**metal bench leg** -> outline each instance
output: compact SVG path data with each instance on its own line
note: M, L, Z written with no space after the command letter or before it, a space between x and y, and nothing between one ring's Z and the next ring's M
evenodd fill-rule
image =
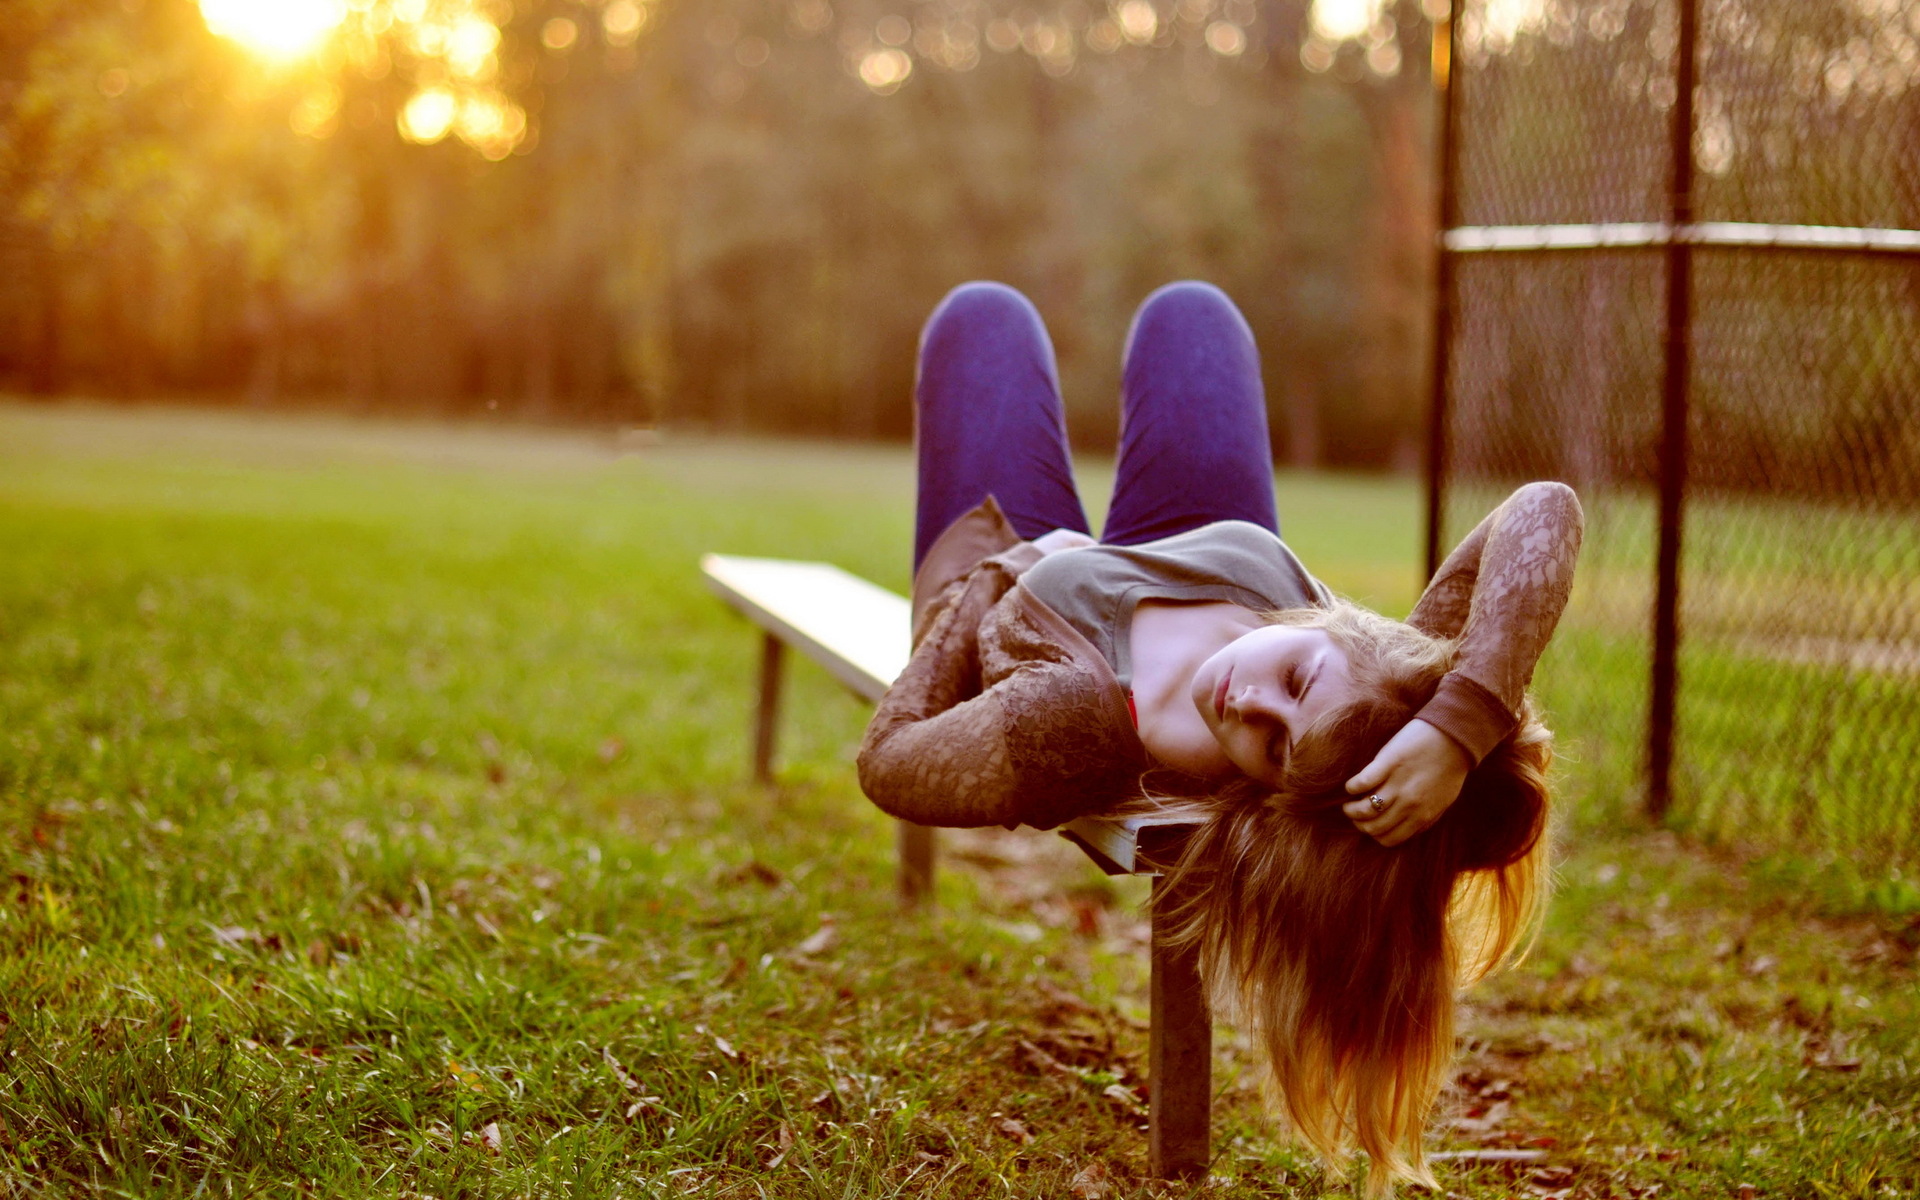
M1198 969L1198 955L1190 948L1176 950L1161 944L1157 916L1151 953L1149 1077L1150 1097L1150 1175L1156 1178L1187 1179L1203 1176L1210 1162L1210 1108L1211 1030L1207 1001ZM1156 912L1167 881L1156 877L1153 886Z
M760 670L759 699L754 732L753 770L755 781L765 783L771 781L775 738L784 670L785 646L775 635L764 634Z
M932 902L936 849L935 832L933 828L902 821L898 823L898 887L902 904L912 909Z

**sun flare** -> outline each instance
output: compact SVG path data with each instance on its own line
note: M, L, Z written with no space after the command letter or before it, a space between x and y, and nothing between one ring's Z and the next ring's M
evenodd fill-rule
M238 43L266 59L283 62L298 58L317 48L346 17L347 7L343 0L198 0L202 16L211 32Z

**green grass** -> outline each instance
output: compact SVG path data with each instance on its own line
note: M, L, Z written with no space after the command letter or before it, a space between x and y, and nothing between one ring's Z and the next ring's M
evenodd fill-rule
M1911 796L1920 768L1920 531L1912 514L1862 511L1800 500L1704 497L1689 502L1684 549L1673 827L1750 859L1767 859L1771 875L1817 889L1834 908L1920 914L1920 813ZM1588 530L1572 603L1536 678L1536 692L1556 716L1564 752L1581 765L1570 779L1593 818L1626 817L1643 806L1656 523L1651 496L1626 491L1587 494ZM1449 508L1452 526L1463 530L1499 499L1499 489L1462 488Z
M1107 882L1051 835L992 831L947 837L937 916L908 921L893 909L889 824L858 795L849 765L865 711L807 664L792 671L778 786L744 781L755 637L703 591L693 565L705 549L822 557L903 588L912 468L899 449L675 441L628 456L589 434L147 411L0 406L0 1195L1058 1196L1102 1173L1113 1197L1190 1192L1146 1182L1142 1122L1125 1091L1144 1085L1146 998L1138 881ZM1915 972L1920 927L1890 916L1842 917L1597 801L1613 733L1573 731L1560 891L1549 928L1529 965L1475 992L1465 1014L1460 1074L1432 1128L1435 1149L1534 1146L1546 1157L1522 1168L1441 1166L1454 1196L1607 1195L1905 1196L1920 1187ZM1412 601L1418 495L1404 481L1288 476L1280 481L1288 537L1333 585L1394 612ZM1215 1196L1346 1196L1350 1182L1285 1146L1261 1112L1245 1045L1222 1029L1216 1054Z

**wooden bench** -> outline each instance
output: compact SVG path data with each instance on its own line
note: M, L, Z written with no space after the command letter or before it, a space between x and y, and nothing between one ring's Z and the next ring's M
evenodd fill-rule
M907 599L829 564L709 554L702 559L702 571L715 593L763 631L752 754L754 777L765 782L771 778L786 647L802 651L862 699L876 704L909 660L910 608ZM1149 1068L1150 1171L1160 1179L1204 1176L1210 1159L1211 1020L1194 954L1163 946L1156 926L1151 949ZM1191 825L1163 818L1138 817L1125 819L1081 818L1058 830L1110 875L1152 875L1156 903L1164 883L1155 864L1170 861ZM934 830L900 821L898 884L902 901L912 908L931 902L936 846Z

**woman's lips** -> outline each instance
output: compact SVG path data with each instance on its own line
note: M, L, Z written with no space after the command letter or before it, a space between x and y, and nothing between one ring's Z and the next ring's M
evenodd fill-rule
M1214 706L1217 720L1225 721L1225 706L1232 675L1231 667L1224 673L1220 682L1217 686L1214 698Z

